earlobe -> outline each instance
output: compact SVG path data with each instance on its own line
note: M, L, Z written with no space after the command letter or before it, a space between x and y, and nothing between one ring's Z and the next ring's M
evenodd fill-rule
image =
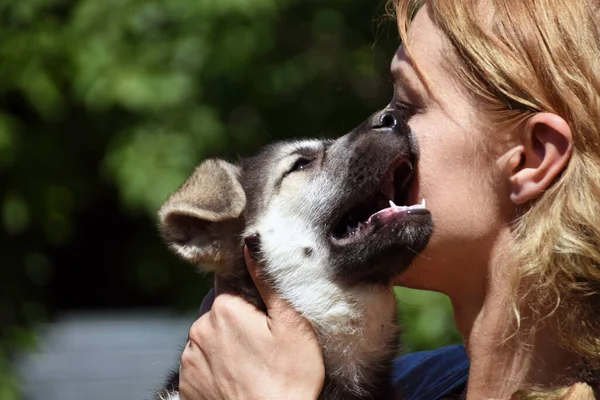
M513 203L518 204L526 203L547 190L567 166L572 154L573 140L571 129L564 119L552 113L538 113L525 122L522 134L522 143L509 158L509 167L512 171L510 178L511 193L510 198Z

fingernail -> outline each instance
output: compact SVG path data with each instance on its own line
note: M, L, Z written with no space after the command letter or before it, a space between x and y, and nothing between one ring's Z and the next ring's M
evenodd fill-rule
M253 234L244 238L244 241L251 255L254 257L254 255L260 251L260 235L257 233Z

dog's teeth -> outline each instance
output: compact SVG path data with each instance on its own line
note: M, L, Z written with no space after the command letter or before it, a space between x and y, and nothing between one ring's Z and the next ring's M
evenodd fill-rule
M412 205L408 207L404 207L402 208L406 208L410 210L415 209L425 209L426 207L426 203L424 198L421 203Z
M391 208L397 208L397 205L391 200L389 200L389 205L390 203Z
M352 228L351 227L347 225L347 229L346 233L349 234L353 233L352 232Z

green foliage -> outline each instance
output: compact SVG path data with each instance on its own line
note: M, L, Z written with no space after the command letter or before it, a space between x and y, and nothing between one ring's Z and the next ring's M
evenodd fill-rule
M437 293L397 287L395 290L397 298L402 329L401 352L406 353L424 350L428 350L450 344L461 343L462 339L454 324L451 304L448 298L444 295Z
M159 205L184 179L198 162L208 156L238 157L252 153L269 141L293 137L334 137L344 133L389 102L391 91L386 72L398 43L394 23L383 22L384 1L222 0L0 0L0 265L0 398L4 399L16 384L4 370L31 326L69 308L91 308L169 306L179 310L198 306L209 283L166 251L156 232L154 215ZM405 311L408 346L412 349L435 347L457 338L446 329L451 323L447 307L428 297L423 306Z

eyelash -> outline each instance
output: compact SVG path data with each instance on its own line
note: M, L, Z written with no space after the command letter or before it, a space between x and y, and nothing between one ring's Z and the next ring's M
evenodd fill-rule
M287 172L285 173L283 177L285 177L290 174L296 172L302 171L310 167L315 160L308 158L302 157L298 159L297 159Z
M415 106L414 106L410 104L395 100L394 100L392 104L393 108L401 112L403 117L405 121L407 121L418 112Z
M294 172L305 169L307 167L311 165L314 160L313 160L306 158L301 158L297 160L296 160L289 172Z

